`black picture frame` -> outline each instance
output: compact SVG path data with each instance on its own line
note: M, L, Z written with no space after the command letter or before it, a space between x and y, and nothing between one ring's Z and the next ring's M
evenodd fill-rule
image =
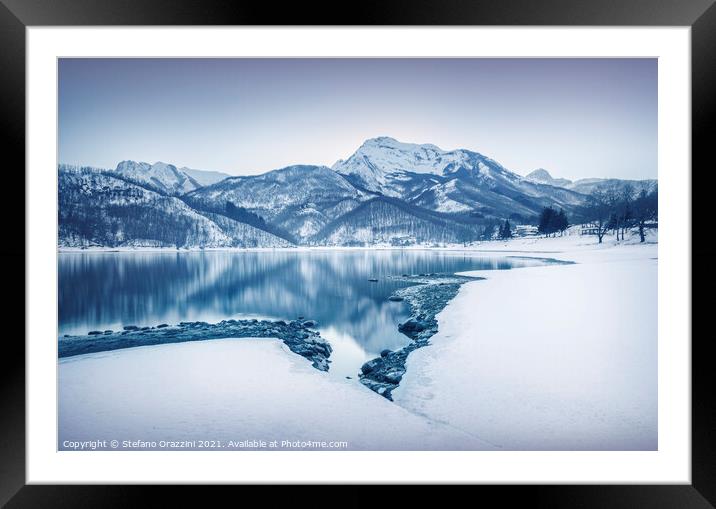
M584 0L500 0L484 1L458 0L428 1L390 0L347 3L335 2L328 6L293 3L278 7L269 3L208 0L0 0L0 121L3 162L2 182L11 189L2 200L4 236L0 252L7 297L3 314L4 330L14 327L16 334L5 334L0 369L0 504L15 507L135 506L166 499L170 492L189 503L185 489L129 486L93 486L25 485L25 348L17 337L24 334L25 280L18 267L25 267L25 223L20 221L20 211L25 211L25 29L29 26L94 25L420 25L691 26L692 45L692 181L699 185L692 187L692 271L697 268L699 277L692 282L692 338L692 363L692 485L479 486L479 491L499 496L502 504L524 503L549 507L662 507L699 508L716 506L716 407L712 393L715 383L709 350L712 334L699 333L697 325L705 322L712 299L697 297L697 291L709 289L713 271L706 270L706 264L714 258L713 249L696 235L708 227L709 193L715 188L710 134L716 111L716 7L713 0L623 0L619 2L599 2ZM296 495L289 493L285 502L294 503ZM281 503L274 493L270 494L274 503Z

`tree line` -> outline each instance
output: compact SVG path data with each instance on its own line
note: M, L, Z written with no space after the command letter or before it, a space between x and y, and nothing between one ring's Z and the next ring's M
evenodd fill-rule
M620 187L616 186L599 186L589 195L588 202L583 211L585 218L591 222L601 243L608 231L612 230L618 240L624 240L624 235L626 230L637 227L640 237L640 242L645 242L645 230L648 224L658 220L658 188L648 191L644 189L638 192L630 183Z
M549 206L544 208L540 214L538 226L538 231L546 236L552 235L555 236L559 232L561 236L565 230L569 227L569 221L563 209L560 209L558 213L553 207Z

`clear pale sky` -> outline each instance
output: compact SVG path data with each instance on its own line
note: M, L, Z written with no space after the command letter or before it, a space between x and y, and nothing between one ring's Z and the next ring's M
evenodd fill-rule
M554 176L574 179L588 177L657 178L657 59L60 59L59 64L59 162L113 168L120 160L161 161L197 169L218 170L237 175L256 174L293 164L322 164L328 166L351 155L368 137L389 136L405 142L434 144L444 149L467 148L488 156L521 175L539 167L547 169Z

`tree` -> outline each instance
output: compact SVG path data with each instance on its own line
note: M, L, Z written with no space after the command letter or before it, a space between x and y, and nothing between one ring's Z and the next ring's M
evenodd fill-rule
M540 215L538 227L538 232L545 234L545 236L549 236L549 234L553 233L555 210L551 207L544 207Z
M618 194L618 205L617 214L619 217L619 222L621 226L621 240L624 240L625 231L630 225L633 218L633 203L635 191L633 186L630 184L625 184Z
M566 214L562 208L559 212L555 218L555 225L556 231L559 231L561 236L565 230L569 227L569 222Z
M488 222L484 227L480 236L480 240L491 240L494 234L495 228L495 224L491 222Z
M509 222L510 221L506 219L504 223L500 226L499 235L500 239L507 239L512 238L511 226Z
M635 223L639 229L640 241L641 243L645 242L645 234L644 232L646 223L657 219L658 215L658 190L655 189L649 193L645 190L641 191L633 202L633 214Z
M610 215L612 198L608 190L602 187L598 187L589 195L584 212L586 218L593 223L597 233L599 243L602 243L603 238L607 231L609 224L608 220Z

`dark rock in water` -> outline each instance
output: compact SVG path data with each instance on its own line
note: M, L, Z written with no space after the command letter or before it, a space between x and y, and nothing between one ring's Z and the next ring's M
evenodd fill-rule
M114 332L111 330L106 330L105 329L104 334L111 334Z
M309 328L314 327L317 325L317 322L313 320L305 320L302 325L305 327Z
M348 376L344 377L347 379L352 379L352 377Z
M390 277L392 279L413 285L401 289L388 299L399 298L407 302L411 310L411 317L404 323L398 325L399 331L412 339L412 343L397 351L383 350L378 358L370 360L363 365L359 374L360 382L375 392L392 401L392 392L399 384L406 371L406 361L409 354L416 349L429 345L429 340L438 330L438 324L435 317L458 292L461 285L467 282L482 279L452 274L424 274L409 276L404 274L400 277Z
M361 372L366 375L376 370L380 366L381 366L383 362L383 358L377 358L369 361L365 363L361 366Z
M369 278L368 281L371 282L378 282L378 279L374 278Z
M315 331L310 329L300 321L294 321L288 324L283 321L253 320L225 320L215 324L203 322L182 322L178 325L171 327L165 324L155 327L125 326L123 331L114 333L109 331L102 335L101 331L91 331L87 336L75 336L65 335L58 340L58 353L60 358L87 353L113 350L140 346L226 338L258 337L267 338L277 338L283 341L291 351L308 359L316 369L328 372L332 347Z
M102 331L94 330L88 332L88 335L98 335L102 334Z
M159 329L163 328L168 327L168 324L164 323L157 325L157 327L155 328Z
M404 301L404 298L396 295L393 295L388 298L389 301L400 302Z
M430 324L424 321L419 320L411 318L404 323L398 326L399 331L409 336L410 336L423 331L429 328Z
M298 318L298 320L302 320L306 317L302 316L298 316L297 320Z

